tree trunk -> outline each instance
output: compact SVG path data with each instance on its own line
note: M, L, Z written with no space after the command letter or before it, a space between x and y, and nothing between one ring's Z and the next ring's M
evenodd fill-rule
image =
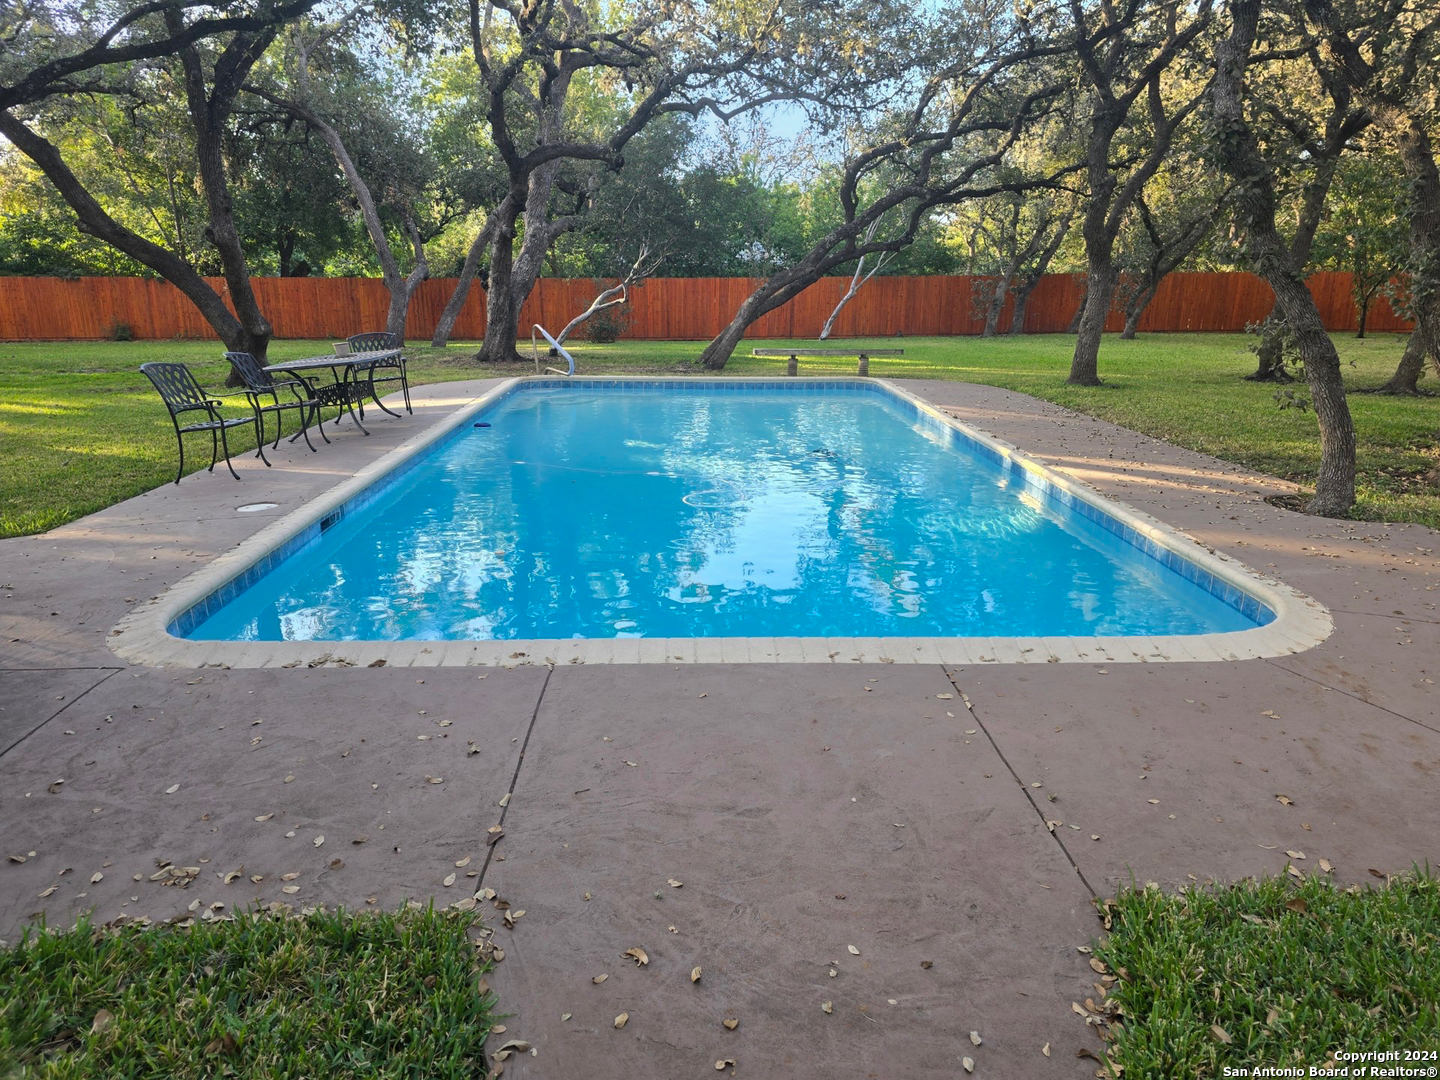
M1354 505L1356 437L1342 382L1339 358L1297 264L1276 229L1273 179L1245 117L1242 86L1245 68L1255 39L1261 0L1230 0L1233 23L1229 36L1216 47L1216 76L1212 90L1217 133L1214 144L1222 165L1237 183L1236 211L1248 234L1250 255L1275 292L1277 307L1301 353L1320 432L1321 454L1314 495L1305 508L1309 513L1341 517Z
M492 250L490 286L487 296L487 325L482 357L492 362L518 363L521 359L515 346L521 330L519 324L523 306L542 270L545 256L555 239L570 228L576 219L569 216L552 220L548 217L548 204L562 161L557 159L539 166L529 176L523 202L525 228L519 252L514 251L516 213L512 216L508 228L500 225Z
M995 337L997 333L999 319L1012 279L1012 270L1008 266L1006 272L998 278L994 279L993 284L994 291L991 298L981 336L985 338Z
M857 293L887 262L889 253L881 253L869 273L864 273L866 256L860 256L846 292L839 301L825 322L817 340L823 341L828 340L834 324L842 310ZM878 218L864 233L864 242L868 243L872 240L880 222Z
M1073 205L1064 211L1056 224L1055 230L1040 255L1038 261L1022 274L1014 291L1014 304L1009 335L1015 336L1023 333L1025 316L1029 297L1042 279L1068 233L1074 210Z
M1283 366L1284 323L1282 317L1277 310L1267 317L1261 328L1261 341L1257 351L1257 370L1244 378L1248 381L1284 383L1294 382L1294 378Z
M1084 301L1079 314L1077 337L1068 384L1072 385L1095 386L1102 384L1098 374L1098 353L1105 322L1108 316L1116 280L1115 269L1107 251L1096 251L1091 256Z
M492 243L487 296L486 331L478 359L482 361L518 363L520 359L516 348L519 308L515 303L511 286L514 258L517 214L512 203L511 211L497 225Z
M1027 275L1020 283L1014 294L1014 303L1010 328L1008 332L1010 336L1017 336L1024 333L1024 324L1029 297L1037 285L1040 279L1036 277Z
M447 346L455 324L464 308L469 290L476 275L481 255L490 244L501 215L507 211L508 199L489 216L485 224L470 245L455 287L441 314L432 338L432 348L443 348Z
M1429 117L1410 113L1398 140L1399 153L1409 181L1410 253L1410 302L1417 332L1421 336L1425 349L1440 370L1440 175L1426 123Z
M1387 382L1377 389L1378 393L1415 395L1419 393L1418 385L1419 379L1423 371L1426 352L1423 333L1417 328L1409 335L1404 352L1395 372Z
M767 301L772 293L767 293L766 286L762 287L743 301L732 320L704 349L699 359L701 365L712 372L722 370L742 339L748 326L765 313Z
M1358 317L1357 339L1364 339L1366 335L1366 328L1368 315L1369 301L1367 297L1359 306Z
M1158 289L1158 282L1145 283L1131 295L1125 306L1125 324L1120 336L1122 340L1134 340L1138 329L1138 323L1154 297Z
M230 301L252 347L245 349L263 362L274 330L260 308L252 286L246 254L235 222L225 165L224 135L235 99L246 74L263 53L277 28L273 28L248 40L235 38L217 61L214 90L207 90L203 64L198 50L193 45L180 52L188 110L194 132L198 171L208 210L206 237L219 253ZM239 385L238 374L232 371L226 385ZM223 78L220 74L222 63L226 69Z
M1078 333L1079 327L1084 314L1086 303L1086 295L1082 278L1081 296L1078 301L1077 307L1067 328L1067 333L1074 334Z

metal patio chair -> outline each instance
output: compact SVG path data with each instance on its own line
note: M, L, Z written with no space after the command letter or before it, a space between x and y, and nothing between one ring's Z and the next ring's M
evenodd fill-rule
M266 371L256 358L248 352L226 352L224 355L245 384L245 392L258 419L261 443L265 442L264 414L272 413L276 416L277 430L272 449L278 448L283 432L283 415L285 411L299 410L301 430L291 437L291 441L303 436L312 453L316 450L307 433L310 420L317 417L321 406L327 404L309 383L297 376L287 379L276 379L272 373ZM323 417L318 426L323 440L330 441L323 431ZM281 390L287 391L293 399L281 397ZM262 399L270 399L271 404L262 404Z
M399 382L402 388L406 411L413 414L408 383L408 375L404 356L401 352L395 358L379 361L370 368L370 383L372 395L378 401L378 395L373 394L375 383ZM386 332L375 332L352 335L347 340L352 352L367 352L400 349L401 345L396 335ZM376 371L393 370L396 374L376 378Z
M220 397L237 395L210 395L202 389L187 366L182 363L151 362L141 365L140 370L152 383L162 398L172 419L179 447L180 462L175 483L179 483L184 474L184 434L209 431L212 438L212 461L208 470L212 473L223 445L227 467L236 480L240 479L231 462L226 434L229 429L253 424L257 435L257 454L268 468L271 464L263 453L264 437L258 413L242 418L224 418L219 414ZM182 424L182 415L191 412L200 412L207 416L205 420Z

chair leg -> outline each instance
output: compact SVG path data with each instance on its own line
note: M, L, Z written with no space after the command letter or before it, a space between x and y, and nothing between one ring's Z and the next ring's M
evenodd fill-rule
M411 405L410 392L408 384L408 378L406 370L402 363L401 373L402 389L407 413L413 414L413 409Z
M264 428L263 414L257 407L255 413L255 422L257 429L257 456L263 457L263 446L266 439Z
M257 429L257 449L258 455L267 467L272 467L272 464L263 452L265 441L263 437L263 428L257 417L256 425ZM279 418L277 414L277 425L279 422Z
M213 472L215 465L218 460L218 454L217 429L211 428L212 440L212 461L207 471ZM228 449L227 451L227 465L228 463Z
M308 434L307 411L303 405L298 411L301 425L301 429L300 433L304 438L309 448L312 452L317 452Z
M225 430L222 426L219 430L220 440L224 445L225 449L225 459L227 467L235 479L240 480L240 476L234 469L228 450L228 441L225 434Z
M278 449L279 443L283 435L283 416L284 410L277 408L275 415L277 420L277 432L275 440L271 450Z
M184 450L183 437L177 429L177 441L179 448L179 468L174 482L177 486L184 474Z

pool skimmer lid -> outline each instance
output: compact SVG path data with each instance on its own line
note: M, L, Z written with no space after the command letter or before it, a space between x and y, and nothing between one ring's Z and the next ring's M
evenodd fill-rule
M237 512L244 513L252 513L276 508L280 504L272 502L258 502L240 506L236 508Z

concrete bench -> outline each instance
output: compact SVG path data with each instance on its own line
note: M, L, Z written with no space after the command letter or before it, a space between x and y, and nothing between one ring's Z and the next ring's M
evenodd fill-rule
M846 357L853 356L858 358L858 374L862 376L868 375L868 361L871 356L904 356L904 349L775 349L754 348L751 355L755 357L788 357L787 375L796 376L798 371L798 357L803 356L828 357Z

